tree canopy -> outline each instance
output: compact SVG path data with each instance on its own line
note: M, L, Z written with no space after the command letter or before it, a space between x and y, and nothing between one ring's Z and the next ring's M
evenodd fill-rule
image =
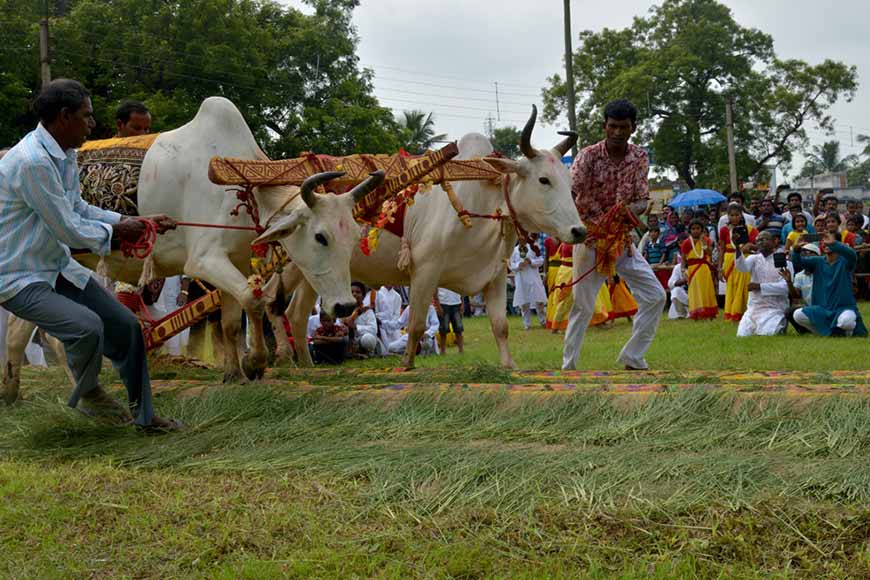
M408 153L421 154L427 150L435 147L435 142L446 140L446 134L435 134L433 113L426 113L420 110L404 111L398 122L401 128L400 139L402 146Z
M112 135L114 107L124 98L142 99L153 112L155 131L171 129L191 120L203 98L218 94L237 104L263 148L274 157L291 157L308 150L338 155L356 152L394 152L399 146L399 128L389 108L380 106L373 94L371 70L361 69L355 52L358 40L350 17L359 0L308 0L315 13L308 15L270 0L112 0L69 0L53 3L56 15L51 19L52 77L77 78L90 89L98 121L97 137ZM32 0L0 0L0 41L0 143L11 144L33 128L35 120L29 112L29 101L39 88L38 14Z
M519 143L520 143L521 134L520 130L513 126L505 126L507 127L496 128L493 132L491 139L493 149L511 159L518 159L521 155Z
M775 57L772 38L764 32L737 24L728 8L715 0L665 0L624 30L581 31L579 47L572 57L575 80L578 126L582 144L601 140L602 107L613 98L629 98L639 109L639 133L635 140L651 149L659 170L671 169L688 184L728 190L728 164L724 104L729 95L734 101L734 128L738 176L744 181L763 173L765 165L775 162L790 164L792 153L806 145L808 123L832 131L831 105L841 98L851 100L857 87L856 67L829 60L814 66L800 60L780 60ZM544 91L544 120L552 121L567 108L567 88L559 74L550 77Z

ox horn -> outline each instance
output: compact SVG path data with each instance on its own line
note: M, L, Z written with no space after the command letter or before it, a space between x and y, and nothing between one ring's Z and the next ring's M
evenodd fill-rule
M574 147L578 140L578 134L573 131L559 131L558 134L567 137L553 148L563 156Z
M355 187L349 192L351 195L355 203L360 201L369 193L381 185L385 178L385 172L382 170L378 170L370 173L367 179Z
M530 117L524 127L521 134L520 147L521 151L526 158L531 159L537 156L537 152L530 144L531 135L536 121L537 113L537 109L536 105L532 105L532 112Z
M308 207L313 209L316 202L316 198L314 192L315 188L329 181L345 175L345 172L323 172L308 177L303 183L301 187L300 194L302 199Z

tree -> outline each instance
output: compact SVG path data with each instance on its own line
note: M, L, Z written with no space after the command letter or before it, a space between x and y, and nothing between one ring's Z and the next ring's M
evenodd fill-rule
M112 135L114 108L123 97L143 100L153 111L155 131L174 128L192 119L203 99L214 94L227 97L237 105L264 149L272 156L292 157L305 150L339 155L360 152L393 152L399 147L398 128L389 109L380 106L372 91L372 71L361 69L355 53L358 41L350 16L357 0L308 0L315 10L310 16L268 0L167 0L143 2L139 0L77 0L63 3L67 16L52 19L52 75L80 79L91 91L98 122L96 138ZM10 74L23 90L8 89L5 76L0 95L11 94L17 106L8 110L27 110L27 100L38 90L38 46L27 44L28 58L17 70L0 69L0 76ZM39 17L30 11L29 16L17 18L14 33L29 43L36 43L35 23ZM33 119L19 115L12 124L2 123L4 139L17 139L33 127ZM28 13L32 0L1 0L4 37L7 33L6 14Z
M418 110L404 111L402 116L398 121L401 128L401 139L404 149L408 152L414 154L422 154L427 150L433 148L434 142L446 140L446 134L435 134L434 127L433 113L428 113Z
M510 126L498 128L493 131L492 140L493 149L511 159L518 159L521 155L519 144L521 136L521 132L516 127Z
M819 145L814 146L811 152L806 155L807 160L804 165L799 177L807 177L811 175L816 175L828 173L844 172L857 165L859 158L855 155L849 155L843 158L840 157L840 143L837 141L829 141Z
M870 188L870 136L866 135L857 135L857 142L864 144L864 148L854 164L847 169L847 179L850 186L854 187L858 186L866 188Z
M745 180L758 175L769 162L790 163L792 152L806 143L805 127L809 122L831 131L830 106L840 98L852 99L857 86L855 67L828 60L815 66L796 60L777 60L770 36L758 30L742 27L733 18L730 9L714 0L665 0L644 18L636 18L631 27L621 30L584 31L580 35L580 45L572 57L577 90L578 126L582 143L601 139L601 108L610 99L627 97L638 106L641 119L636 141L651 148L660 170L671 169L692 188L699 184L728 190L727 146L725 136L725 99L730 95L735 99L735 135L738 176ZM552 121L566 109L566 86L560 75L553 75L544 91L544 120Z

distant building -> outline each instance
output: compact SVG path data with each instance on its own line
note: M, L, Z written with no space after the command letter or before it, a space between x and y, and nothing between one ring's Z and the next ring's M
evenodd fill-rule
M866 203L870 202L870 191L862 187L849 187L846 172L837 172L817 175L809 178L799 179L794 182L793 187L788 191L797 191L802 194L805 204L812 201L819 190L828 188L833 189L836 196L841 199L855 199L862 200Z

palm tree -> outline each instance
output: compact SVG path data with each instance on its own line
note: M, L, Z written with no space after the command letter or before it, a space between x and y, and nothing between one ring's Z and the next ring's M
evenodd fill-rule
M849 155L840 159L840 143L837 141L829 141L819 145L814 146L812 151L807 154L807 159L800 176L803 177L828 173L834 173L846 171L850 168L855 165L858 160L856 155Z
M446 134L435 134L434 127L433 113L427 114L421 110L403 111L403 117L399 119L399 123L402 128L402 141L407 152L414 154L421 154L432 147L433 143L437 141L441 141L446 138Z

